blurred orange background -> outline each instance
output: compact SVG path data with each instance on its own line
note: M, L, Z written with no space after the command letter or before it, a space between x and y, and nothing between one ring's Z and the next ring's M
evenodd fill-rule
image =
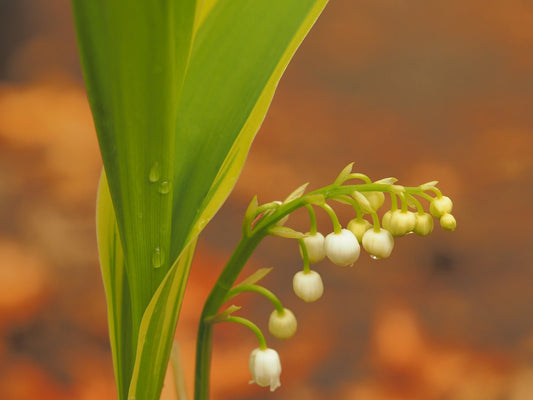
M398 239L391 259L375 261L363 254L354 268L339 268L325 261L318 266L326 287L324 298L314 304L303 304L291 291L291 276L302 266L297 247L292 241L271 238L261 245L246 270L274 265L275 269L264 281L298 317L299 332L286 343L267 337L268 343L279 351L283 364L282 385L275 393L249 384L248 355L257 344L252 334L240 326L219 325L216 330L212 378L212 399L471 400L533 400L533 289L531 203L533 199L533 3L519 0L489 2L477 0L393 1L337 0L330 3L286 72L234 192L201 238L177 332L190 394L197 318L208 291L239 238L241 217L254 194L263 202L284 198L292 189L309 180L313 189L330 183L343 166L355 160L355 169L376 179L393 175L407 186L438 179L442 190L454 199L458 230L452 234L437 227L429 238L407 237ZM101 162L80 72L69 0L0 0L0 400L115 399L115 392L107 329L105 301L97 259L94 219L95 194ZM248 294L239 299L243 314L265 328L272 308L265 299ZM289 225L304 230L308 221L304 212L291 217ZM325 234L332 228L322 214L318 225ZM338 207L342 222L350 220L350 209ZM173 398L168 383L163 398Z

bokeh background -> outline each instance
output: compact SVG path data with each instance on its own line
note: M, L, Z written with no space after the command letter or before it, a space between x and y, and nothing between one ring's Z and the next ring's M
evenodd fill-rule
M392 400L533 400L533 233L531 211L533 196L533 3L527 1L435 0L336 0L331 2L288 68L233 194L201 237L177 333L191 393L196 322L205 296L239 238L241 217L253 194L262 202L281 199L302 183L310 180L312 189L330 183L346 163L355 161L356 169L376 179L393 175L409 186L438 178L442 190L454 199L458 230L452 234L439 228L427 239L410 236L397 240L392 259L373 261L364 253L354 268L339 268L325 261L318 266L326 287L324 298L312 305L302 303L291 291L291 276L302 266L296 244L288 240L268 239L258 250L246 270L274 265L275 269L264 281L298 316L299 332L288 342L266 339L280 353L283 362L282 387L273 394L248 382L248 355L256 345L254 335L240 326L219 325L216 330L212 382L213 399ZM115 399L104 300L97 258L94 219L95 194L101 163L78 60L70 7L68 0L0 0L0 398L6 400ZM265 299L248 294L239 299L243 314L265 328L271 307ZM306 214L293 214L290 225L305 231ZM350 209L342 206L337 209L344 223L350 219ZM332 228L322 214L318 221L325 234ZM172 398L167 384L164 399Z

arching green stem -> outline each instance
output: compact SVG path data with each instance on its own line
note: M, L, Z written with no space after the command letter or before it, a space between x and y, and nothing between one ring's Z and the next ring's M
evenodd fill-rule
M380 232L381 228L380 225L379 218L376 212L372 212L371 215L373 223L373 228L375 232Z
M433 187L428 190L430 190L434 192L439 199L443 197L442 193L437 187Z
M420 202L416 197L410 194L405 195L407 196L412 200L415 205L417 209L418 214L423 215L425 212Z
M305 206L308 211L310 220L310 228L309 232L311 235L315 235L317 232L317 226L316 215L312 206L313 205L308 204Z
M309 273L310 271L310 266L308 252L304 242L303 239L298 239L298 240L302 254L303 260L303 265L304 263L303 269L305 273Z
M358 179L362 180L366 183L372 183L372 180L367 176L361 173L350 173L347 177L345 181L347 181L353 179Z
M390 193L391 199L391 212L393 212L397 210L398 208L398 202L397 195L393 193Z
M281 302L274 293L267 289L259 285L254 284L250 285L239 285L231 289L226 296L225 302L241 293L246 292L255 292L260 294L266 297L273 305L278 312L283 314L284 308Z
M405 197L405 195L404 193L400 193L399 198L400 196L401 204L401 211L403 212L407 212L408 210L408 203Z
M334 231L336 234L340 234L342 230L342 227L334 211L331 206L324 202L324 203L320 205L328 214L331 220L333 225Z
M234 322L245 326L249 328L253 331L257 338L259 343L259 347L262 351L267 349L266 341L262 332L255 324L247 319L240 317L232 316L230 316L225 320L229 322Z

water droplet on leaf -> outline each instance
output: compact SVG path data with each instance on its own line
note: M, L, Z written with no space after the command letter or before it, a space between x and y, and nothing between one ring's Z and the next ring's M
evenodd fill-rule
M159 193L164 194L168 194L170 190L170 184L168 181L164 181L160 183L159 188Z
M158 182L160 178L160 166L159 162L155 162L151 168L149 172L149 181L153 183Z
M156 247L152 255L152 267L155 268L160 268L162 265L164 261L164 255L162 251L159 247Z

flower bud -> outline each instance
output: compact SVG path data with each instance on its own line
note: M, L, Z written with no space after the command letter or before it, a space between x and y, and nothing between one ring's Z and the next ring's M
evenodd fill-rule
M371 206L374 211L378 210L383 204L385 199L385 196L383 192L380 192L375 191L371 192L362 192L362 193L367 199Z
M300 271L295 274L293 281L293 288L296 295L303 300L307 302L313 302L319 299L322 295L324 291L323 283L320 275L315 271L310 271L306 273L305 271Z
M392 213L388 229L393 236L402 236L410 232L415 228L416 222L416 218L414 212L397 210Z
M263 350L256 348L251 353L249 361L249 366L252 376L252 381L249 383L255 383L262 387L270 386L270 391L273 391L280 386L281 365L278 353L272 349L268 349Z
M279 339L287 339L291 337L296 333L297 327L297 321L294 315L290 310L285 308L281 314L276 309L271 313L268 326L270 333L275 337Z
M433 199L430 204L430 211L432 215L436 218L440 218L442 216L447 213L451 213L453 205L452 201L448 196L443 196L439 198L439 197Z
M383 228L384 228L390 231L390 223L393 212L394 211L389 210L383 215L381 224Z
M366 219L362 219L358 220L357 218L353 219L348 223L347 228L349 230L355 235L359 243L361 243L362 238L365 232L373 226Z
M321 261L325 258L324 237L319 231L316 234L305 237L302 239L307 250L309 262L312 263L317 263ZM300 248L301 255L302 253Z
M446 213L441 216L440 220L440 224L443 229L450 231L454 231L456 228L456 221L452 214L448 213Z
M425 236L429 235L432 231L434 226L434 222L432 216L427 213L420 214L418 213L414 215L416 220L415 227L413 230L413 232L420 236Z
M342 229L340 233L338 234L334 232L328 234L325 240L325 248L327 257L335 264L341 266L351 266L358 258L360 254L360 246L354 234L350 231L346 229Z
M385 258L389 257L393 249L394 245L394 241L393 237L389 231L382 229L378 232L373 229L369 229L364 235L362 240L363 248L374 258L378 259Z

